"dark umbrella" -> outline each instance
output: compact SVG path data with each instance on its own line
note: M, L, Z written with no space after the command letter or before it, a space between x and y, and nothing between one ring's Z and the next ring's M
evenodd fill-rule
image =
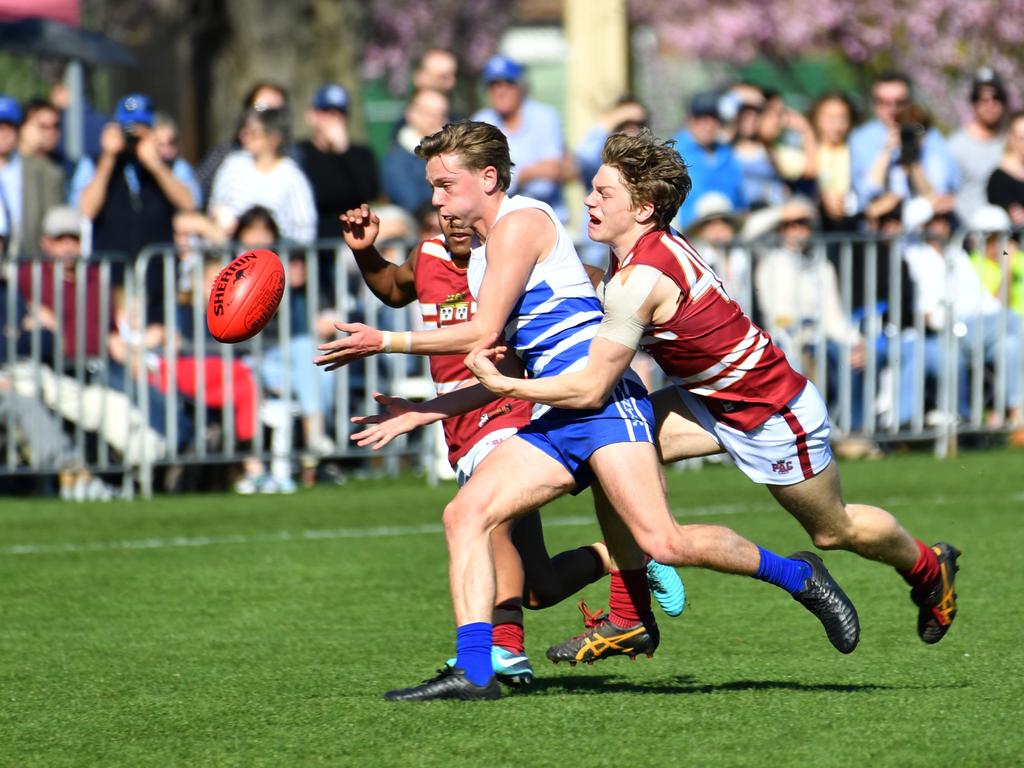
M82 63L136 65L136 59L126 47L98 33L49 19L32 18L19 21L0 23L0 49L19 54L68 59L67 82L71 97L66 116L65 149L67 156L76 161L81 156L83 148L83 84Z
M72 59L94 64L111 64L136 65L136 59L127 48L99 33L68 25L58 21L47 19L33 18L14 22L0 23L0 49L16 53Z

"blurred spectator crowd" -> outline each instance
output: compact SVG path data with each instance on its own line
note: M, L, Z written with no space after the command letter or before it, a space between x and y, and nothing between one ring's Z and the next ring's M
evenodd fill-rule
M290 492L298 479L312 483L319 459L337 453L335 379L309 363L339 317L359 315L358 286L338 275L335 244L341 237L340 212L371 201L382 219L381 250L400 262L420 239L439 234L416 144L451 120L458 61L448 51L430 50L420 61L405 108L383 157L351 139L348 92L338 84L324 83L308 104L294 105L285 86L258 82L242 97L236 130L199 159L181 157L176 122L142 93L122 97L109 121L88 109L87 155L73 162L62 153L65 91L21 103L0 93L0 232L5 256L0 277L0 314L5 330L0 350L0 427L27 463L59 468L59 492L70 498L105 498L114 492L86 470L96 447L70 439L69 424L88 432L127 465L195 450L197 389L208 407L233 409L234 441L251 447L256 429L273 428L283 447L268 467L252 452L234 486L241 492ZM884 73L871 86L869 114L860 115L846 93L821 94L806 114L790 107L780 93L745 81L688 97L685 123L673 138L689 169L694 188L673 222L715 268L726 287L806 371L825 371L834 408L841 399L833 382L847 376L847 428L856 433L879 410L864 399L889 399L889 418L901 427L938 410L937 380L953 371L958 380L957 413L940 417L966 419L983 410L990 427L1024 429L1021 340L1024 305L1024 111L1015 111L996 72L980 68L965 95L970 116L954 130L942 133L904 74ZM470 117L495 124L508 136L514 167L511 191L544 200L567 222L566 184L590 182L610 132L639 132L651 122L647 107L630 94L610 98L608 109L575 147L567 146L558 111L530 96L526 66L505 56L494 56L481 73L485 107ZM205 305L204 288L231 252L272 245L287 261L290 301L257 357L221 357L192 308ZM159 258L140 266L139 292L124 277L144 248L169 244L176 250L172 276ZM579 234L583 260L603 266L606 252ZM292 139L293 113L303 109L305 135ZM275 395L278 412L258 401L257 390ZM949 337L959 345L959 361L951 364ZM146 399L130 394L136 381L147 387ZM887 391L880 374L894 377Z

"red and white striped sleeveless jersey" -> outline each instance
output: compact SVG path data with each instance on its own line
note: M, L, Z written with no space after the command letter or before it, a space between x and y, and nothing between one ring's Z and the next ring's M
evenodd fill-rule
M476 302L470 294L466 269L461 269L454 264L443 240L435 239L421 242L417 255L414 280L424 325L429 330L468 321L476 311ZM445 438L449 448L449 461L453 466L484 436L499 429L525 426L530 420L530 403L506 398L497 400L482 408L463 415L447 419L443 423ZM444 394L476 380L463 363L465 355L431 355L429 363L437 394Z
M808 380L790 366L784 354L726 293L719 278L686 239L664 230L654 230L642 236L619 265L613 254L610 275L628 266L648 264L671 279L682 292L675 314L665 324L646 328L641 344L672 380L703 400L711 413L724 424L748 432L761 425L802 390Z

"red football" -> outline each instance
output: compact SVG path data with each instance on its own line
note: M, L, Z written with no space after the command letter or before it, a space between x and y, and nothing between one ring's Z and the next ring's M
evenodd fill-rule
M281 301L285 286L285 272L279 257L270 250L257 249L242 254L229 263L217 276L213 284L207 308L207 321L210 332L219 342L236 343L251 338L262 330L275 314Z

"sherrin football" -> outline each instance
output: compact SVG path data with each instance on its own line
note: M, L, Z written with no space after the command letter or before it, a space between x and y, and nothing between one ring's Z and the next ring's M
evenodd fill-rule
M207 321L209 329L214 338L224 343L236 343L251 338L262 330L275 314L281 301L285 286L285 275L283 266L278 256L270 250L256 249L244 253L233 260L217 275L211 290L207 311Z

